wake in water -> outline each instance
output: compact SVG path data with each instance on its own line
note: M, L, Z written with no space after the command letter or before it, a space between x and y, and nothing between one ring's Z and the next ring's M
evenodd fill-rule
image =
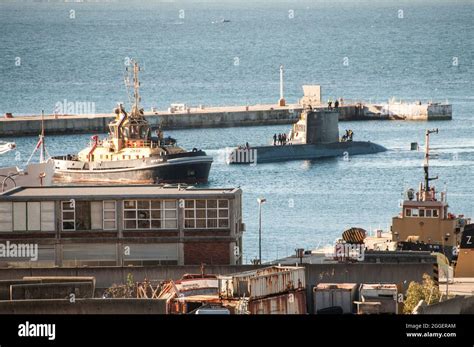
M207 154L212 156L214 160L214 164L221 165L228 165L229 161L230 155L233 149L232 147L226 147L224 148L208 150L206 149L205 151Z

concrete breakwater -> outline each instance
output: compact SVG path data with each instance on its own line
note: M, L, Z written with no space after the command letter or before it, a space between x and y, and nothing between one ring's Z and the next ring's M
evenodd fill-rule
M280 106L268 104L264 105L190 108L183 111L164 111L144 112L152 128L161 125L164 130L175 129L247 126L284 124L294 124L299 118L303 105L299 104L290 104L286 106ZM447 104L372 104L359 103L342 105L337 109L340 121L361 120L388 120L392 119L405 120L448 120L452 118L452 106ZM44 120L46 134L58 134L108 132L108 124L113 118L114 114L97 114L85 115L45 115ZM41 132L42 117L37 115L30 116L15 116L11 118L0 118L0 137L35 135ZM325 105L314 105L313 107L325 107Z
M301 105L296 104L287 106L265 105L225 107L195 108L179 112L161 111L144 113L152 128L161 125L164 130L176 129L246 126L282 124L290 124L296 122L302 109ZM97 114L93 115L48 115L43 118L46 134L57 134L103 132L107 132L109 122L114 118L115 114ZM0 136L38 135L41 130L42 116L34 115L0 119Z

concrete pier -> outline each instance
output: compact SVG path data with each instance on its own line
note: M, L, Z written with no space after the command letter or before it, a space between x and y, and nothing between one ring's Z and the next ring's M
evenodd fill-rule
M157 127L160 123L164 130L175 129L225 127L284 124L290 124L296 122L302 109L300 104L290 104L285 106L268 105L239 106L199 108L191 108L184 111L174 112L166 111L144 112L151 127ZM114 114L97 114L93 115L45 115L44 120L46 134L63 134L78 133L107 132L109 123L113 118ZM0 118L0 137L30 135L39 135L41 127L41 116L37 115L30 116L16 116L12 118Z
M244 106L208 107L187 108L183 111L165 111L145 112L145 115L150 123L151 127L158 127L159 123L164 130L175 129L224 127L292 124L296 122L299 118L303 105L299 103L282 106L271 104ZM350 103L338 106L339 121L368 120L419 120L423 121L438 120L450 120L452 116L452 106L448 104L431 103L423 104L416 103L410 104L403 103L391 104ZM48 115L44 117L45 130L47 134L96 133L108 132L108 124L113 118L114 114L96 114L90 115L85 114L81 115ZM0 118L0 137L38 135L41 130L41 116L37 115L25 116L15 116L11 118ZM313 108L326 108L326 105L314 104Z

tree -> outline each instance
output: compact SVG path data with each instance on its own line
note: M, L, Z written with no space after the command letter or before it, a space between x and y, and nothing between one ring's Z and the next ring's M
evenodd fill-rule
M132 298L136 297L136 285L134 281L133 277L134 276L130 273L127 274L126 284L122 285L113 284L110 288L106 289L105 294L104 292L104 297L109 298Z
M441 295L438 287L433 280L426 272L423 276L423 281L420 283L413 281L409 284L409 286L407 290L406 297L404 304L404 314L411 314L420 301L420 300L424 300L428 305L438 303L440 300Z

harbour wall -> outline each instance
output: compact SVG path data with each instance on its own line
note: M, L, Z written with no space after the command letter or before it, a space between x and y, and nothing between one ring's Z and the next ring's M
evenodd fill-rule
M308 287L327 282L334 283L377 283L381 282L390 283L406 282L407 286L411 280L421 280L424 273L431 274L433 270L432 263L417 262L405 263L360 263L346 264L342 263L326 264L302 264L306 269L306 278ZM201 266L160 265L162 266L134 266L112 267L42 268L0 268L0 280L10 280L33 276L72 276L79 277L92 276L96 278L96 288L106 289L114 284L122 284L127 282L127 277L130 273L135 281L142 281L146 278L150 280L176 280L189 273L196 274L201 273ZM248 271L268 266L244 265L207 265L204 273L225 275L239 272Z
M152 128L157 128L160 124L164 130L176 129L225 127L291 124L297 121L303 108L301 104L290 104L286 106L268 105L190 108L184 111L177 111L173 112L167 111L145 112L145 114ZM338 108L339 120L343 121L362 120L419 120L423 121L432 120L448 120L452 118L452 106L445 104L391 104L387 107L383 105L358 103L343 105ZM96 114L92 115L45 115L44 124L46 134L97 133L108 132L108 124L113 118L114 114ZM29 116L15 116L11 118L0 118L0 137L36 135L40 134L42 123L42 117L37 115ZM326 105L315 105L314 108L324 108Z
M94 298L84 299L76 298L73 304L69 299L50 299L28 300L0 301L0 314L166 314L166 300L162 299L128 299L124 298L116 299L110 299Z
M452 117L452 105L434 103L436 104L429 103L429 104L407 103L391 103L383 106L386 108L384 110L388 117L408 118L414 120L450 120Z
M301 264L305 267L307 306L307 312L313 312L313 288L320 283L387 283L400 284L405 292L411 281L421 282L423 274L432 274L433 268L432 262L414 262L386 263L343 263L321 264ZM195 274L201 272L201 266L159 266L139 267L92 267L70 268L6 268L0 269L0 280L6 280L21 279L25 276L92 276L96 278L96 295L100 295L103 290L113 285L126 283L129 273L133 276L134 281L153 280L159 280L180 279L184 274L191 273ZM72 305L63 300L56 300L52 306L46 305L40 300L28 300L0 301L0 313L74 313L164 313L159 303L156 307L151 303L146 302L135 307L136 300L116 306L101 303L104 299L78 299L83 302L83 306ZM226 275L251 270L267 266L245 265L224 266L205 266L205 273Z
M144 112L151 127L156 129L160 124L164 130L179 129L248 126L285 124L292 124L298 120L302 107L296 104L282 107L271 105L264 105L237 107L221 107L201 109L192 109L188 111L180 112ZM108 124L114 118L114 114L98 114L94 115L48 115L44 117L45 134L59 134L108 132ZM41 132L42 120L41 116L35 115L0 119L0 137L14 136L37 135Z

